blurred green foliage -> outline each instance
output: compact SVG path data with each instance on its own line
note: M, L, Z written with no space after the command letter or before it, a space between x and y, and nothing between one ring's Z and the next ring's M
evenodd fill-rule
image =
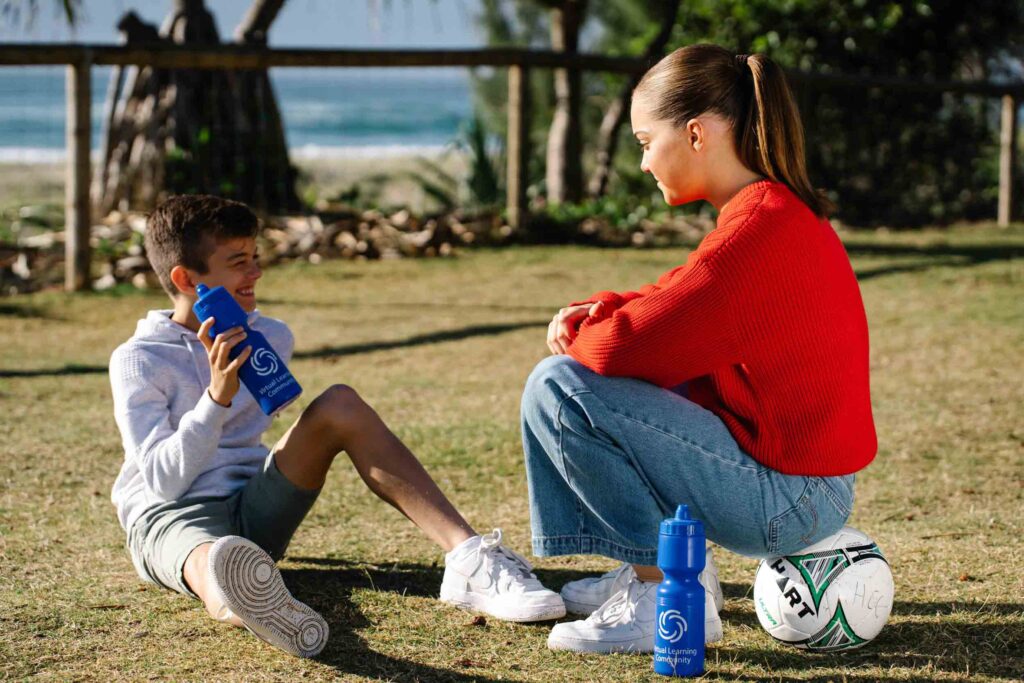
M808 160L812 182L828 191L839 207L836 216L848 224L909 227L994 217L998 183L999 102L997 98L912 92L893 88L822 89L808 86L795 91L806 129ZM978 0L968 3L945 0L687 0L681 4L669 49L700 42L717 43L741 53L763 52L786 67L815 72L935 80L1021 80L1024 76L1024 0ZM658 28L652 3L636 0L591 2L582 48L599 54L640 55ZM493 45L548 46L546 10L536 0L520 0L512 5L486 0L478 20ZM641 176L627 125L622 136L610 192L630 196L637 203L659 203L661 195ZM624 77L607 74L585 74L584 141L593 141L602 112L623 87ZM540 70L533 74L534 101L532 181L542 183L544 146L551 107L550 72ZM504 72L497 71L476 81L477 104L489 129L504 132ZM1024 213L1023 195L1017 213Z

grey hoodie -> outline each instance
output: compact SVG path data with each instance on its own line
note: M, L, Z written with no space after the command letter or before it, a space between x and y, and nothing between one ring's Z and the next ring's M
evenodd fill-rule
M258 471L269 452L260 439L272 420L264 414L243 384L229 407L219 406L207 393L211 375L206 352L195 332L170 320L171 310L154 310L138 323L135 335L113 352L110 363L115 418L123 439L125 461L111 493L122 527L127 531L145 509L169 501L198 496L228 496L243 487L250 477ZM249 313L249 327L262 333L286 364L290 359L294 348L294 336L283 322Z

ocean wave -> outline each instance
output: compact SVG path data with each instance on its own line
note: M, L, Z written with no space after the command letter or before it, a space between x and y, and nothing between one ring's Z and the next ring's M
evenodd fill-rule
M0 163L45 164L59 163L65 161L67 156L64 148L9 147L0 147Z
M449 147L442 145L414 145L394 144L341 146L306 144L290 147L290 156L295 161L327 159L337 160L350 159L395 158L421 156L436 156L443 153ZM54 164L66 162L67 157L66 149L60 147L0 147L0 163L11 164ZM99 150L93 149L91 156L93 162L97 164L101 161Z
M404 145L398 144L347 146L335 146L307 144L289 148L292 160L347 159L393 158L421 156L436 156L444 152L448 148L443 145Z

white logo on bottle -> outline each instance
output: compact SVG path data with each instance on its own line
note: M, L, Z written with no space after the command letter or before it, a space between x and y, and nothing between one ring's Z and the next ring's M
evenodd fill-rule
M279 363L277 358L273 352L266 348L259 348L253 355L250 360L253 368L259 376L265 376L273 374L277 372L279 368Z
M688 629L687 623L685 619L678 610L668 610L661 613L658 622L658 633L661 638L669 643L674 643L682 639Z

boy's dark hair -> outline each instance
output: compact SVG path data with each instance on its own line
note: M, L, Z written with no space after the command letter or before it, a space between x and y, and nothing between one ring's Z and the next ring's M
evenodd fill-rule
M180 265L204 274L208 272L207 260L214 250L218 241L236 238L255 237L259 229L258 218L245 204L209 195L180 195L169 198L157 207L148 218L145 233L145 246L148 259L163 287L174 298L179 293L170 277L171 269Z

